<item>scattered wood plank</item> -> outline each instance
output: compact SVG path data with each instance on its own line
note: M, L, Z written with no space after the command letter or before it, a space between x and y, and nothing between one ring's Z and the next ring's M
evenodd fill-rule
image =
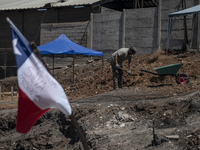
M172 140L178 140L179 139L179 135L166 135L165 137Z

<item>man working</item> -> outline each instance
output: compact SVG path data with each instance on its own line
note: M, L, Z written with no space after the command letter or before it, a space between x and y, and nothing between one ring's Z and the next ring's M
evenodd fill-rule
M114 91L118 86L118 88L122 88L122 82L123 84L122 78L123 74L122 65L123 61L128 60L128 66L129 70L126 72L130 74L131 72L131 64L132 54L133 56L136 52L137 51L136 48L132 47L130 48L121 48L117 50L117 51L112 54L110 63L111 63L113 75L113 85Z

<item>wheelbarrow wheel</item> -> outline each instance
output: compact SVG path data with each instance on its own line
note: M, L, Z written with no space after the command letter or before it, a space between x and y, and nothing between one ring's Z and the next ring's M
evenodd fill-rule
M183 73L179 73L176 78L176 82L179 84L182 84L190 82L189 81L189 76L187 74Z

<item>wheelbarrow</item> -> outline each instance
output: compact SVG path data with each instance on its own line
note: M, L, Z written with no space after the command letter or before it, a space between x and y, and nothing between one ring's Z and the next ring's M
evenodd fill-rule
M152 74L161 76L165 76L169 75L177 77L176 78L176 82L179 84L183 84L189 82L189 78L191 78L186 74L182 72L183 73L178 73L177 75L178 70L180 69L183 64L181 63L177 63L179 64L173 64L157 68L154 69L157 73L142 69L139 70L145 72Z

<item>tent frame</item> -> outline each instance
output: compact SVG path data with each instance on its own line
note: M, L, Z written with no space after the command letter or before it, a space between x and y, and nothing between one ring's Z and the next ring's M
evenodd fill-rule
M59 37L52 41L46 44L42 45L38 47L39 50L42 55L53 55L53 76L54 74L54 55L60 54L61 55L68 54L73 55L73 84L74 82L74 65L75 55L79 55L94 56L101 56L102 58L102 65L103 63L103 52L101 52L90 49L87 48L73 42L69 39L63 34L62 33ZM59 46L61 45L63 47L58 47L59 44Z
M200 14L200 9L193 11L189 11L198 7L199 9L200 5L198 5L187 9L186 9L173 13L169 14L168 17L168 23L167 38L166 50L166 54L167 56L169 52L167 51L169 51L170 41L170 37L172 29L172 20L173 22L172 18L175 17L180 16L193 15L192 24L192 30L191 39L189 51L191 51L193 42L194 34L194 30L195 22L197 18L196 16L197 16L199 12Z
M73 54L73 62L72 60L73 68L73 78L72 82L74 85L75 81L75 75L74 77L75 71L74 72L75 68L75 66L74 68L75 64L75 55L77 54ZM54 68L55 60L54 62L55 57L54 53L52 56L53 60L53 77L54 75ZM103 55L101 56L102 58L102 68L104 65ZM66 53L65 55L67 55Z

